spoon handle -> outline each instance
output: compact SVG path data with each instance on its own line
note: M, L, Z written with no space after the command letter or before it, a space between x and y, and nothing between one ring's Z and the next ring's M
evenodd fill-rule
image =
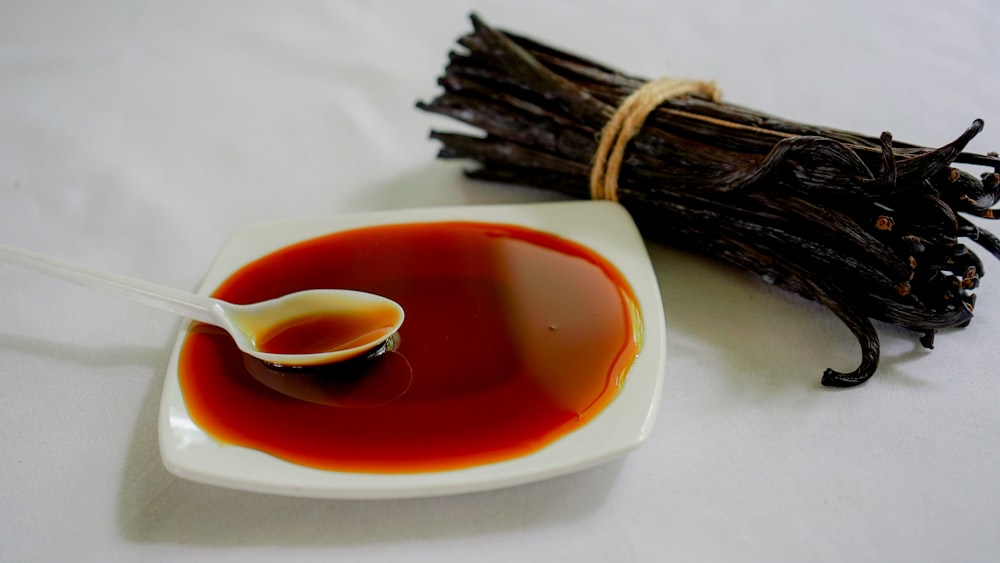
M212 298L109 272L101 271L60 259L43 255L0 243L0 262L5 262L106 293L125 298L192 319L219 326L219 321L215 312L218 307L218 301Z

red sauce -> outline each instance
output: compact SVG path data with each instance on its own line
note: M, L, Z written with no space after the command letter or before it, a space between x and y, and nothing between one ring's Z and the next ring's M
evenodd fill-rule
M213 295L238 303L258 301L300 290L325 287L363 290L389 297L403 306L406 316L394 351L369 362L339 381L325 380L347 399L322 405L291 398L256 380L240 352L225 333L199 324L188 334L180 356L180 383L192 420L220 441L260 450L297 464L341 471L404 472L447 470L510 459L535 451L587 423L614 398L640 347L641 327L636 299L625 279L610 263L586 247L548 234L513 226L464 222L441 222L370 227L332 234L287 247L243 267L222 284ZM381 394L388 399L366 402L359 398Z
M389 335L396 322L395 309L387 307L370 307L366 310L348 314L326 315L309 315L295 318L276 327L270 332L257 339L256 344L261 352L281 354L306 354L330 352L348 349L370 342L376 341Z

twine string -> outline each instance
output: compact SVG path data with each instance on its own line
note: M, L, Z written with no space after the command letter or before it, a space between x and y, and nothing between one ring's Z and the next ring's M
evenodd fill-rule
M664 102L670 99L686 95L697 94L705 96L716 102L721 99L721 91L711 82L661 78L647 82L623 100L602 130L598 147L595 153L590 175L590 190L592 199L618 201L618 179L627 145L637 135L649 114Z

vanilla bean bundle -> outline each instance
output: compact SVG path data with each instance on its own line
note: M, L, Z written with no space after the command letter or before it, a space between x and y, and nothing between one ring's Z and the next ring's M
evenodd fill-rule
M920 332L922 345L932 347L936 331L969 324L983 264L960 240L971 239L1000 258L1000 239L974 225L966 216L993 218L992 208L1000 196L1000 157L962 152L984 124L978 119L952 143L936 149L894 142L888 132L876 137L788 121L724 102L702 92L663 99L646 117L622 156L612 194L633 216L645 236L744 268L781 287L825 305L846 324L861 344L862 360L856 370L847 373L826 369L822 379L824 385L847 387L864 382L877 371L880 344L872 318ZM485 136L431 132L443 145L439 157L475 160L480 166L468 172L471 177L550 189L581 198L592 198L595 158L603 130L627 98L648 82L511 33L494 30L472 15L474 31L461 38L439 83L445 91L420 109L454 118L485 131ZM952 166L956 163L991 168L978 177Z

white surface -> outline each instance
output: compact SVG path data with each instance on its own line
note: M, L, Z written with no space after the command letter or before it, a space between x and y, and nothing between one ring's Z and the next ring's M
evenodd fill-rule
M725 560L988 561L998 553L1000 393L994 349L1000 337L1000 264L988 257L974 322L964 330L939 335L935 351L922 350L911 335L882 327L883 361L879 374L862 388L834 392L818 385L823 368L853 369L859 354L850 334L826 311L707 261L650 244L665 304L669 358L660 414L647 444L622 460L562 478L504 490L434 499L390 501L335 501L288 498L226 490L173 478L162 466L157 449L156 412L178 319L14 269L0 268L0 441L0 560L199 561L490 561ZM635 1L396 2L47 2L5 0L0 9L0 241L193 290L227 237L242 225L264 220L434 205L538 200L549 195L465 181L457 164L436 163L427 129L452 124L413 110L415 99L429 99L455 37L468 31L467 13L637 73L715 79L731 101L792 118L877 134L888 128L898 140L941 145L981 116L988 128L971 146L979 152L1000 149L1000 36L996 32L1000 6L991 0L955 2ZM78 312L64 323L51 319L59 307Z
M229 240L207 274L199 292L209 294L242 266L278 249L333 232L378 225L464 220L516 225L547 233L581 244L605 258L628 280L641 316L642 346L616 398L587 424L530 455L456 470L399 474L324 471L293 464L255 450L222 444L196 426L190 415L179 383L178 358L188 329L182 326L167 370L159 415L159 440L162 457L170 473L203 483L244 490L304 497L352 499L411 498L483 491L538 481L585 469L615 458L639 446L651 433L662 390L665 363L664 318L657 280L639 232L624 208L611 202L571 201L505 205L455 206L407 209L275 222L245 227Z

